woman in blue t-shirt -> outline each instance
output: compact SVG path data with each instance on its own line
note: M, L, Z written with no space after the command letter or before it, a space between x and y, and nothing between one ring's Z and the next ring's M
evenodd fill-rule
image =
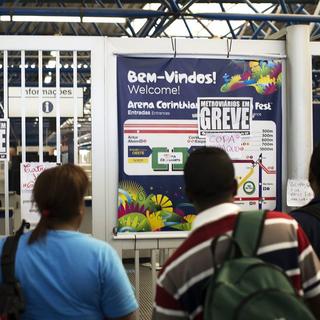
M21 319L72 320L119 319L131 320L135 318L135 311L138 306L132 289L120 259L114 250L108 244L78 232L79 227L84 215L84 196L88 187L88 179L84 171L78 166L67 164L46 170L40 174L35 183L33 190L33 199L41 215L40 221L34 230L23 235L20 239L16 256L16 276L21 285L26 304L26 309ZM2 253L3 239L0 243L0 250Z

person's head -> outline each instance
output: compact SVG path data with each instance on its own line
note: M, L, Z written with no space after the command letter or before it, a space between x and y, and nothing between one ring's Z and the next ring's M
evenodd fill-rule
M73 226L77 228L80 226L84 212L84 197L88 187L88 178L83 169L78 166L70 164L63 165L48 169L42 172L37 178L33 188L33 201L37 208L41 216L39 223L33 231L29 241L30 244L38 240L46 235L47 230L59 228L60 226L67 225Z
M309 169L309 179L310 185L316 195L319 196L320 194L320 144L318 144L314 149L311 157Z
M237 190L237 181L236 183L233 164L227 153L222 149L214 147L202 147L192 152L186 162L184 169L185 188L188 197L198 210L202 211L212 206L225 202L232 202Z

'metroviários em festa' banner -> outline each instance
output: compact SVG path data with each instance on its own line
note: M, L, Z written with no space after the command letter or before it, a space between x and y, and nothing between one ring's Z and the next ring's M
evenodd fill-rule
M243 209L268 209L281 208L281 95L282 61L268 60L255 61L249 60L174 58L138 58L117 56L117 78L119 150L118 232L130 231L134 232L172 230L189 230L196 212L184 193L183 172L184 164L191 150L203 146L218 146L226 150L234 162L238 184L238 193L236 201Z

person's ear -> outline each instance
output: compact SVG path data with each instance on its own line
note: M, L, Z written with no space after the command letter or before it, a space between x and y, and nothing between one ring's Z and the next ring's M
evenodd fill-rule
M233 196L236 196L237 194L238 184L236 179L234 179L233 182Z
M82 204L81 204L79 212L81 217L83 217L85 213L85 205L84 200Z

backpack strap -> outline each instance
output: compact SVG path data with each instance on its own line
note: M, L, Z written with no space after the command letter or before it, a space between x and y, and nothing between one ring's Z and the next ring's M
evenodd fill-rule
M16 282L15 275L15 258L19 240L21 235L23 234L24 228L25 227L29 228L30 224L23 220L21 225L17 232L16 232L14 236L8 236L3 246L3 249L1 257L1 267L2 271L3 283L9 284L13 284Z
M239 212L237 219L233 235L234 238L240 247L243 255L247 257L256 255L260 242L261 236L263 229L266 212L265 210L258 210L254 211Z
M291 211L290 214L296 212L301 212L306 213L313 216L314 217L320 221L320 204L318 203L314 203L316 204L308 204L304 206Z

